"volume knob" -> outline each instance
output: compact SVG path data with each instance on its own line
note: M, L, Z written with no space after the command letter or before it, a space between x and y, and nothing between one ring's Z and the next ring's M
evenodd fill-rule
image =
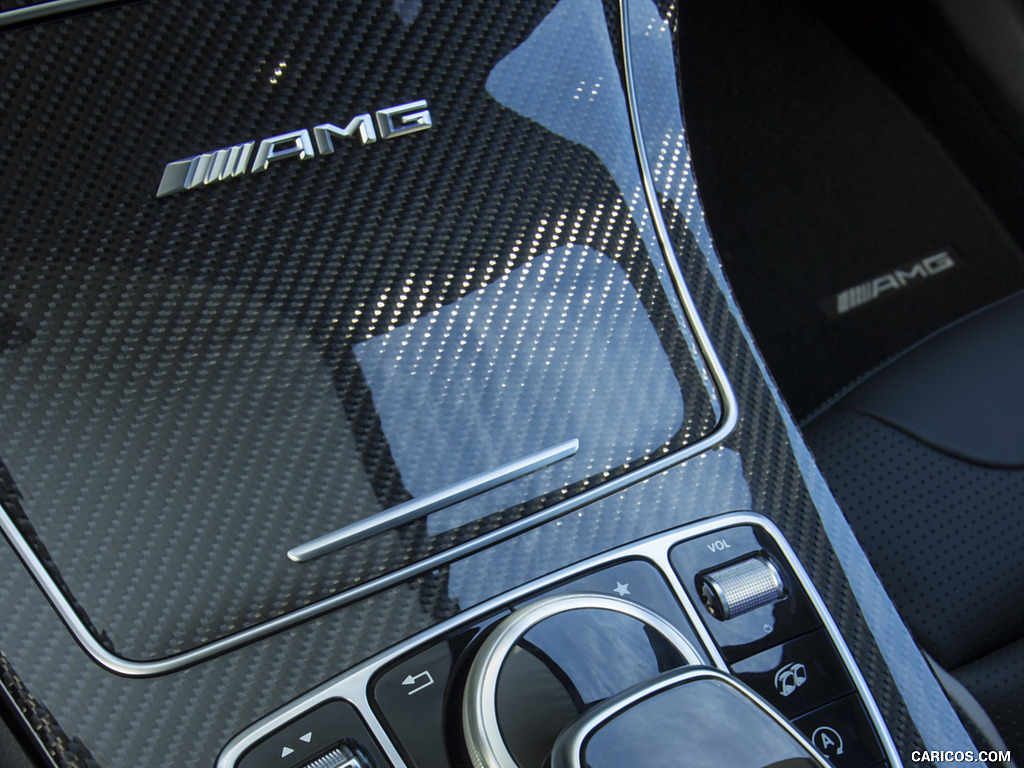
M759 554L720 569L703 574L698 577L697 584L702 601L709 613L715 618L723 621L737 617L763 606L778 602L786 597L785 582L777 566L766 556Z

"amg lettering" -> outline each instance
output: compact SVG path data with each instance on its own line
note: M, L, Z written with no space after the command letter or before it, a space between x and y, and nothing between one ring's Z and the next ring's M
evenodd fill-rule
M251 171L253 173L265 171L271 162L292 157L302 160L310 158L314 154L309 132L305 129L264 139L260 144Z
M953 268L956 264L951 256L948 252L943 251L927 258L923 260L923 264L927 270L929 275L934 275L946 270Z
M900 287L905 286L910 279L926 277L929 274L923 262L914 265L909 271L905 271L898 269L893 272L893 275L897 281Z
M287 159L306 160L318 154L323 156L335 153L335 139L347 139L358 137L363 146L376 142L378 138L391 139L428 129L433 126L433 118L424 99L377 110L373 117L368 113L353 117L343 129L329 122L318 125L311 131L302 129L259 140L251 167L249 161L257 142L253 141L172 162L166 166L156 193L158 198L233 178L248 172L255 173L266 171L271 163Z
M917 261L902 265L890 272L881 275L840 292L830 300L822 300L822 306L828 314L842 315L876 300L886 294L901 290L953 268L958 264L949 251L942 251Z
M322 155L332 154L335 150L332 137L346 138L353 137L357 132L363 145L375 142L377 137L370 114L364 114L353 118L344 129L329 123L319 125L314 128L314 134L318 152Z

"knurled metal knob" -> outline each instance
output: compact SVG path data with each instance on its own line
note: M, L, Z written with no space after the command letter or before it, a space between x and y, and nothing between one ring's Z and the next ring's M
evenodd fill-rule
M346 746L342 745L332 750L328 753L317 759L304 765L303 768L370 768L369 764L358 755Z
M717 570L703 574L697 580L702 601L709 613L718 620L729 620L764 606L780 601L786 597L785 582L777 566L765 555L757 555Z

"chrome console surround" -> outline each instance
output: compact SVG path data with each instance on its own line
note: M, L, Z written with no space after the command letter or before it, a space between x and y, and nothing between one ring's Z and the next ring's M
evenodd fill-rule
M729 675L728 667L709 634L671 565L669 551L682 541L740 525L757 526L771 537L784 555L792 573L804 588L826 631L834 643L874 726L891 768L902 768L903 764L865 680L832 618L795 553L776 526L767 518L751 512L732 512L652 536L572 565L486 601L403 642L314 689L244 730L229 742L218 757L216 768L235 768L239 760L252 746L310 710L331 699L345 700L357 708L381 749L396 768L408 768L370 704L370 685L376 675L405 654L473 623L492 612L585 572L628 559L643 559L658 567L669 583L674 594L696 632L713 666Z

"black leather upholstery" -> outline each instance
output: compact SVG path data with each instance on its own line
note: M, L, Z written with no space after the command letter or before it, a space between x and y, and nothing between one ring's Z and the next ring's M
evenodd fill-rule
M834 493L898 609L921 644L942 666L953 673L984 705L1013 752L1024 754L1024 457L1024 294L1019 294L963 320L919 344L864 381L805 426L805 435Z
M930 446L972 462L994 466L1024 468L1024 354L1015 353L1024 346L1024 294L1018 294L948 328L905 353L898 360L870 377L839 402L837 408L863 413L894 426Z
M819 418L807 433L813 451L840 504L898 609L920 642L945 669L953 669L1024 636L1024 613L1009 608L1024 603L1024 570L1019 562L1024 540L1024 515L1020 514L1024 483L1024 471L977 466L942 453L871 417L837 409Z

